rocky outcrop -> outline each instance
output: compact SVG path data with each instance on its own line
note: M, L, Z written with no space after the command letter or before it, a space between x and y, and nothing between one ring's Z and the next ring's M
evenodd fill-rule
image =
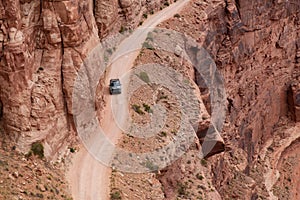
M26 152L31 144L36 141L44 141L46 157L56 157L59 149L66 148L70 142L74 140L74 133L72 111L72 92L74 80L84 59L95 46L104 36L135 27L147 17L146 13L150 14L162 7L166 6L166 1L153 1L149 3L145 1L76 1L21 1L3 0L0 5L0 19L1 27L0 36L1 54L0 87L1 117L3 114L3 124L7 134L8 143L16 143L19 150ZM103 87L100 83L100 88L96 91L101 94Z
M216 55L216 62L225 80L228 98L228 114L223 135L225 142L230 145L229 155L240 148L246 153L247 167L241 171L235 169L235 161L226 165L226 155L217 157L215 172L215 182L222 196L230 198L255 198L259 196L270 197L268 191L268 182L264 185L262 180L256 172L261 170L258 166L260 151L266 144L268 140L273 138L280 132L275 129L280 126L281 121L289 115L288 92L292 81L292 93L294 118L297 122L297 98L299 79L295 78L297 65L295 61L297 49L297 40L299 29L299 15L296 10L299 9L299 3L292 1L287 2L279 1L233 1L227 0L224 12L225 20L211 16L211 30L215 30L212 40L206 40L206 44L212 55ZM244 183L244 188L238 186L235 181ZM232 168L229 173L218 171ZM234 187L238 187L238 193L234 193Z
M150 3L143 1L86 1L47 1L24 1L2 0L0 4L0 54L1 58L0 67L0 99L1 105L0 114L6 134L7 144L16 145L18 150L26 153L30 145L36 141L42 141L45 147L45 155L49 158L56 158L60 156L58 152L67 148L70 143L75 140L72 112L72 93L74 80L83 61L88 54L99 42L104 36L118 32L122 27L133 28L137 26L143 18L148 16L143 13L151 13L163 6L164 1L154 1ZM96 92L101 93L104 87L100 84Z
M215 61L218 69L223 77L227 95L227 115L221 135L225 142L225 152L209 158L213 166L214 184L222 197L232 199L255 199L259 197L266 198L272 198L272 185L264 178L262 165L268 161L260 159L264 147L275 138L280 138L277 144L280 146L280 139L287 137L283 132L283 126L296 126L290 118L292 110L292 115L297 122L297 96L299 92L299 52L298 48L299 22L300 17L298 11L300 2L294 1L241 1L222 0L211 2L195 1L176 17L164 23L165 27L171 27L178 31L183 31L192 36L207 49ZM197 79L196 73L196 81L200 87L203 100L206 104L207 110L211 110L210 93ZM241 158L243 163L243 168L237 169L236 165L240 162ZM269 148L270 153L275 149ZM273 178L278 175L272 174Z
M293 73L293 78L294 76L289 92L289 98L290 110L292 114L293 120L294 118L295 122L300 122L300 80L300 43L299 39L298 40L296 43L297 51L296 50L295 64L296 62L295 67ZM298 37L296 38L300 38L299 37L299 33L298 32Z
M45 153L47 157L53 157L61 147L67 148L66 144L72 131L70 117L70 106L72 86L73 79L76 77L76 69L78 70L87 52L93 48L95 43L98 39L92 13L87 2L72 1L34 1L28 2L10 1L4 1L2 6L6 8L1 18L1 27L3 42L3 55L1 58L1 91L0 95L3 103L3 118L5 129L12 141L17 142L18 149L26 152L31 143L39 140L44 142L45 146Z
M292 83L291 86L289 93L290 103L290 107L292 114L292 116L295 122L300 122L300 86L299 84L300 80L297 80L297 82Z
M141 23L150 15L175 1L171 0L151 0L153 1L144 0L95 0L94 11L96 22L98 28L100 39L101 39L110 34L116 34L116 33L135 28Z

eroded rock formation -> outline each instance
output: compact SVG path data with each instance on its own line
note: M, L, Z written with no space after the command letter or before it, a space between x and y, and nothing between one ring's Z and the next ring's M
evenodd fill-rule
M282 163L278 164L278 160L285 160L285 165L296 169L299 165L299 159L290 160L294 153L280 155L292 144L295 151L300 151L297 144L299 135L296 122L299 122L299 31L299 1L245 1L221 0L212 2L195 1L175 18L167 21L164 25L191 35L209 51L224 79L227 96L227 104L228 112L221 134L225 142L226 148L225 152L208 159L211 163L213 176L213 183L222 198L235 199L257 199L261 198L280 199L299 199L299 193L295 193L297 186L297 173L290 170L288 175L281 167ZM203 102L206 103L207 110L210 110L209 91L198 82L202 94ZM294 183L285 188L284 183ZM169 183L164 183L166 188L171 187ZM177 192L177 188L173 186L173 192ZM166 178L173 176L168 174Z
M151 13L158 9L166 1L152 1L148 3L144 1L127 1L123 0L105 1L78 1L53 1L47 0L43 1L3 0L0 4L0 43L1 47L0 80L0 98L1 106L0 113L6 133L7 144L16 145L19 150L27 152L30 145L36 141L44 141L46 157L53 158L59 156L59 151L67 148L74 139L74 133L72 113L72 92L74 80L85 57L105 35L118 32L121 28L134 28L147 16L143 13Z

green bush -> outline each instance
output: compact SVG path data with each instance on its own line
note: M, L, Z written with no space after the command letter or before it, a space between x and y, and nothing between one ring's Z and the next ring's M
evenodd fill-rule
M32 144L31 148L31 152L29 152L30 155L32 151L33 154L38 156L40 156L38 157L43 158L44 156L44 148L41 142L36 142Z
M150 106L146 104L143 104L144 110L149 113L153 113L153 112Z
M144 42L143 45L144 50L145 49L154 50L154 47L150 44L148 42Z
M72 147L71 146L70 151L71 153L75 153L75 149Z
M153 33L151 32L149 32L147 36L146 41L152 41L153 43L154 38L153 37Z
M182 184L183 183L178 183L178 190L177 190L179 195L183 196L187 195L187 193L186 189L187 189L186 185Z
M207 167L207 161L205 159L201 159L201 165L205 167Z
M145 12L145 14L143 14L143 16L146 20L148 16Z
M120 191L115 191L110 194L111 200L121 200L121 195Z
M110 47L108 50L107 48L107 53L110 55L112 55L113 51Z
M168 99L168 96L166 95L161 95L159 98L159 100L164 99Z
M204 177L199 173L196 174L197 179L202 180L203 180Z
M167 135L167 133L163 131L161 133L162 136L166 137Z
M150 79L147 73L145 72L140 72L139 77L140 79L147 83L151 82L150 81Z
M146 114L140 109L142 108L138 105L134 104L135 105L132 105L133 110L139 114L141 115L142 114Z
M126 29L128 28L126 28L122 26L121 25L119 32L119 33L123 33L128 30Z
M169 6L170 5L168 1L167 0L164 4L165 6Z
M180 18L180 15L178 13L174 15L174 17L179 18Z

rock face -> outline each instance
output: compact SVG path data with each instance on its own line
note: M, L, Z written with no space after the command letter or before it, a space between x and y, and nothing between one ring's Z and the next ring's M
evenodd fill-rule
M297 11L300 2L294 1L285 2L281 1L236 1L226 0L222 12L210 13L208 23L209 31L204 43L215 58L218 68L221 72L226 83L228 106L228 114L222 137L232 150L223 155L217 156L214 170L215 178L215 183L223 198L232 198L255 199L259 196L272 199L272 185L268 178L264 179L259 177L262 169L258 167L260 162L261 150L266 146L268 141L275 139L280 132L277 128L287 123L282 119L286 119L291 110L294 115L295 121L299 121L299 107L296 102L299 91L299 80L296 74L300 74L297 62L297 45L299 34L300 15ZM233 157L237 149L241 149L246 153L247 167L242 170L234 168L239 159L233 162L228 162L228 153ZM291 96L293 105L290 111L288 102L290 85L293 81ZM239 187L237 182L243 182L244 187Z
M295 122L300 122L300 81L300 43L299 38L297 42L296 41L296 46L297 48L295 60L296 60L295 68L293 72L293 76L294 78L291 85L289 96L290 110L292 113L292 117L294 118ZM299 37L299 34L298 35Z
M54 156L55 152L67 142L67 139L72 131L69 120L70 110L66 102L71 96L72 82L76 74L75 72L79 67L86 53L84 50L93 48L92 41L97 41L96 28L88 2L51 1L32 1L28 2L10 1L3 1L2 9L5 9L1 16L2 46L1 69L0 75L1 79L1 92L0 97L3 104L3 119L5 128L9 138L18 144L18 148L22 151L26 151L31 143L38 140L44 141L46 153L47 157Z
M283 182L285 171L276 171L278 155L289 145L291 141L299 142L296 128L300 126L293 121L299 122L299 40L300 16L298 11L300 6L298 1L270 1L222 0L210 2L195 0L176 17L167 21L164 25L193 36L198 42L203 44L215 61L219 71L223 75L227 96L227 115L221 135L225 142L225 152L208 159L213 167L211 172L214 176L213 184L224 199L254 199L265 198L275 199L276 191L280 194L281 188L277 188L276 181ZM200 87L201 95L208 111L210 109L210 92L198 82L196 73L196 81ZM292 195L291 190L297 190L294 184L287 193L291 194L290 198L286 194L284 199L296 199L300 196ZM293 169L298 167L299 160L295 159L291 164ZM289 182L293 182L300 176L295 174L290 177ZM299 146L295 145L295 152L299 152ZM291 155L279 159L284 160Z
M20 151L27 152L30 145L36 141L43 141L45 148L45 157L52 158L59 156L59 150L65 149L74 139L72 111L72 92L74 79L85 57L105 35L119 31L122 24L132 28L136 26L143 17L143 13L158 10L162 1L154 1L145 7L146 1L85 1L38 1L2 0L0 4L0 43L1 47L0 78L0 116L7 134L5 137L10 144L15 143Z
M126 30L134 28L138 25L143 22L145 18L149 15L172 2L174 0L165 1L167 0L151 0L153 1L145 0L95 0L94 11L96 22L98 28L100 39L101 39L109 34L117 33L118 32L122 32Z
M291 113L292 111L292 116L295 121L296 122L300 122L300 89L299 80L296 82L292 83L289 93L290 107Z

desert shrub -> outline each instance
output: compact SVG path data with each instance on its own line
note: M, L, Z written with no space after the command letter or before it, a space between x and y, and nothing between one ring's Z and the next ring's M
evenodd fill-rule
M41 158L45 157L44 156L44 148L41 142L36 142L32 144L31 148L31 152L35 155L39 156Z
M129 29L125 28L127 27L121 26L119 32L119 33L123 33Z
M205 167L207 167L207 161L205 159L201 159L201 165Z
M146 41L147 40L148 41L152 41L153 43L154 38L152 37L154 37L152 32L149 32L147 35Z
M145 14L143 14L143 16L146 20L148 16L145 12Z
M161 95L160 97L159 95L159 100L164 99L168 99L168 96L166 95Z
M144 110L149 113L153 113L153 112L150 106L146 104L143 104Z
M144 42L143 45L144 50L145 49L154 50L154 47L150 44L148 42Z
M169 6L170 5L168 1L167 0L164 4L165 6Z
M161 133L162 136L166 137L167 135L167 133L163 131Z
M147 83L151 82L150 81L150 79L147 73L145 72L140 72L139 77L140 79Z
M44 195L40 193L37 193L35 196L41 199L45 198L44 197Z
M174 17L179 18L180 18L180 15L178 13L174 15Z
M113 52L113 51L110 47L108 50L107 48L107 52L110 56Z
M121 195L120 191L115 191L110 194L111 200L121 200Z
M135 105L132 105L133 110L139 114L146 114L140 109L142 108L138 105L134 104Z
M177 189L179 195L182 196L188 195L187 194L187 189L186 191L187 187L187 186L182 183L178 183L178 189L177 187L178 191Z
M204 177L199 173L196 174L197 179L202 180L203 180Z
M75 153L75 148L71 147L70 150L71 153Z

